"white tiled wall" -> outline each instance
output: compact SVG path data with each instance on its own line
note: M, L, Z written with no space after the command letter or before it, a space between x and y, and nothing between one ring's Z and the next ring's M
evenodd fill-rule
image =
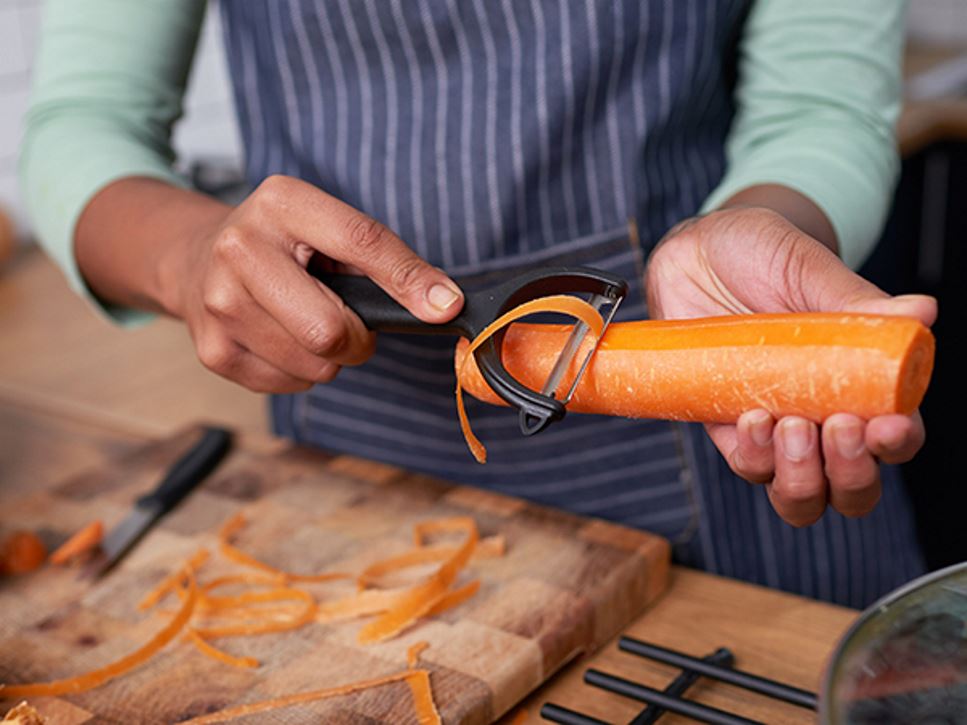
M22 133L22 118L27 106L31 63L35 51L40 23L42 0L0 0L0 206L15 219L21 238L29 238L29 226L24 212L16 174L17 151ZM240 158L240 147L222 45L216 5L211 3L195 61L185 102L185 116L175 129L174 144L180 159L186 162L196 159L225 159L237 165Z

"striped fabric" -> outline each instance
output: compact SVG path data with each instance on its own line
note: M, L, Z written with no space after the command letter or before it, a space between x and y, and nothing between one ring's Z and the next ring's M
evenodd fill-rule
M724 173L724 144L733 113L730 95L736 46L748 0L221 0L250 182L278 172L303 178L383 221L431 262L444 268L468 290L493 283L527 267L548 263L589 264L621 274L633 284L619 316L639 319L647 314L640 276L648 250L672 224L694 213ZM679 562L856 607L921 572L901 487L889 485L877 513L859 522L832 514L808 530L792 530L774 515L762 491L734 478L698 426L573 415L534 438L521 438L514 413L476 403L469 406L475 429L489 446L490 464L473 463L455 423L451 340L382 335L375 356L360 368L344 369L335 383L272 401L276 431L301 442L355 454L662 533L673 541ZM627 219L637 218L642 246L629 242Z

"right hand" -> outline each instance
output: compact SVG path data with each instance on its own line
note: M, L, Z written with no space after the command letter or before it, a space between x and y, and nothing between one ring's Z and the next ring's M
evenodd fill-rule
M373 219L311 185L291 177L275 176L266 179L245 201L183 244L173 245L160 270L165 291L164 308L187 322L199 358L207 368L256 392L288 393L306 390L314 384L331 381L342 366L363 363L374 350L374 336L338 296L304 270L314 252L321 253L337 268L367 275L418 318L429 323L446 323L462 309L463 297L458 287L445 273L425 262L391 231Z

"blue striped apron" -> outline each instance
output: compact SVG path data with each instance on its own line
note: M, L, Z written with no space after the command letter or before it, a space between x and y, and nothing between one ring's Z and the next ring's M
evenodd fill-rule
M430 262L445 269L467 289L492 283L527 266L564 263L593 265L622 275L632 283L620 317L647 316L641 273L648 251L672 224L695 213L725 171L724 144L733 115L732 90L736 49L749 0L528 0L222 0L221 5L250 183L278 173L301 177L386 223ZM829 512L816 526L796 531L773 514L764 492L734 477L698 426L573 415L534 438L522 438L513 412L471 403L473 426L489 447L490 464L474 463L455 423L451 340L381 335L375 356L362 367L344 369L335 382L299 395L274 397L272 408L276 432L307 444L354 454L660 533L672 540L677 561L707 570L858 607L922 570L903 491L891 481L875 514L856 521ZM626 230L629 217L638 221L641 243L633 244Z

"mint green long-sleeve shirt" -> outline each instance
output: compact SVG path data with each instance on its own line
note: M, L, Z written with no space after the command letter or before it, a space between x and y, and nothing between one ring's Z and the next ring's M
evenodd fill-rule
M881 229L899 166L893 131L898 112L904 0L756 0L741 34L735 118L727 142L728 171L702 208L709 211L745 187L766 183L785 184L813 200L826 214L835 229L844 261L856 268L867 256ZM99 190L122 177L143 176L184 184L172 169L171 128L181 114L183 95L205 7L205 0L48 0L21 160L22 181L37 235L77 291L89 296L73 255L74 228L85 206ZM135 311L111 309L109 313L121 321L137 319Z

